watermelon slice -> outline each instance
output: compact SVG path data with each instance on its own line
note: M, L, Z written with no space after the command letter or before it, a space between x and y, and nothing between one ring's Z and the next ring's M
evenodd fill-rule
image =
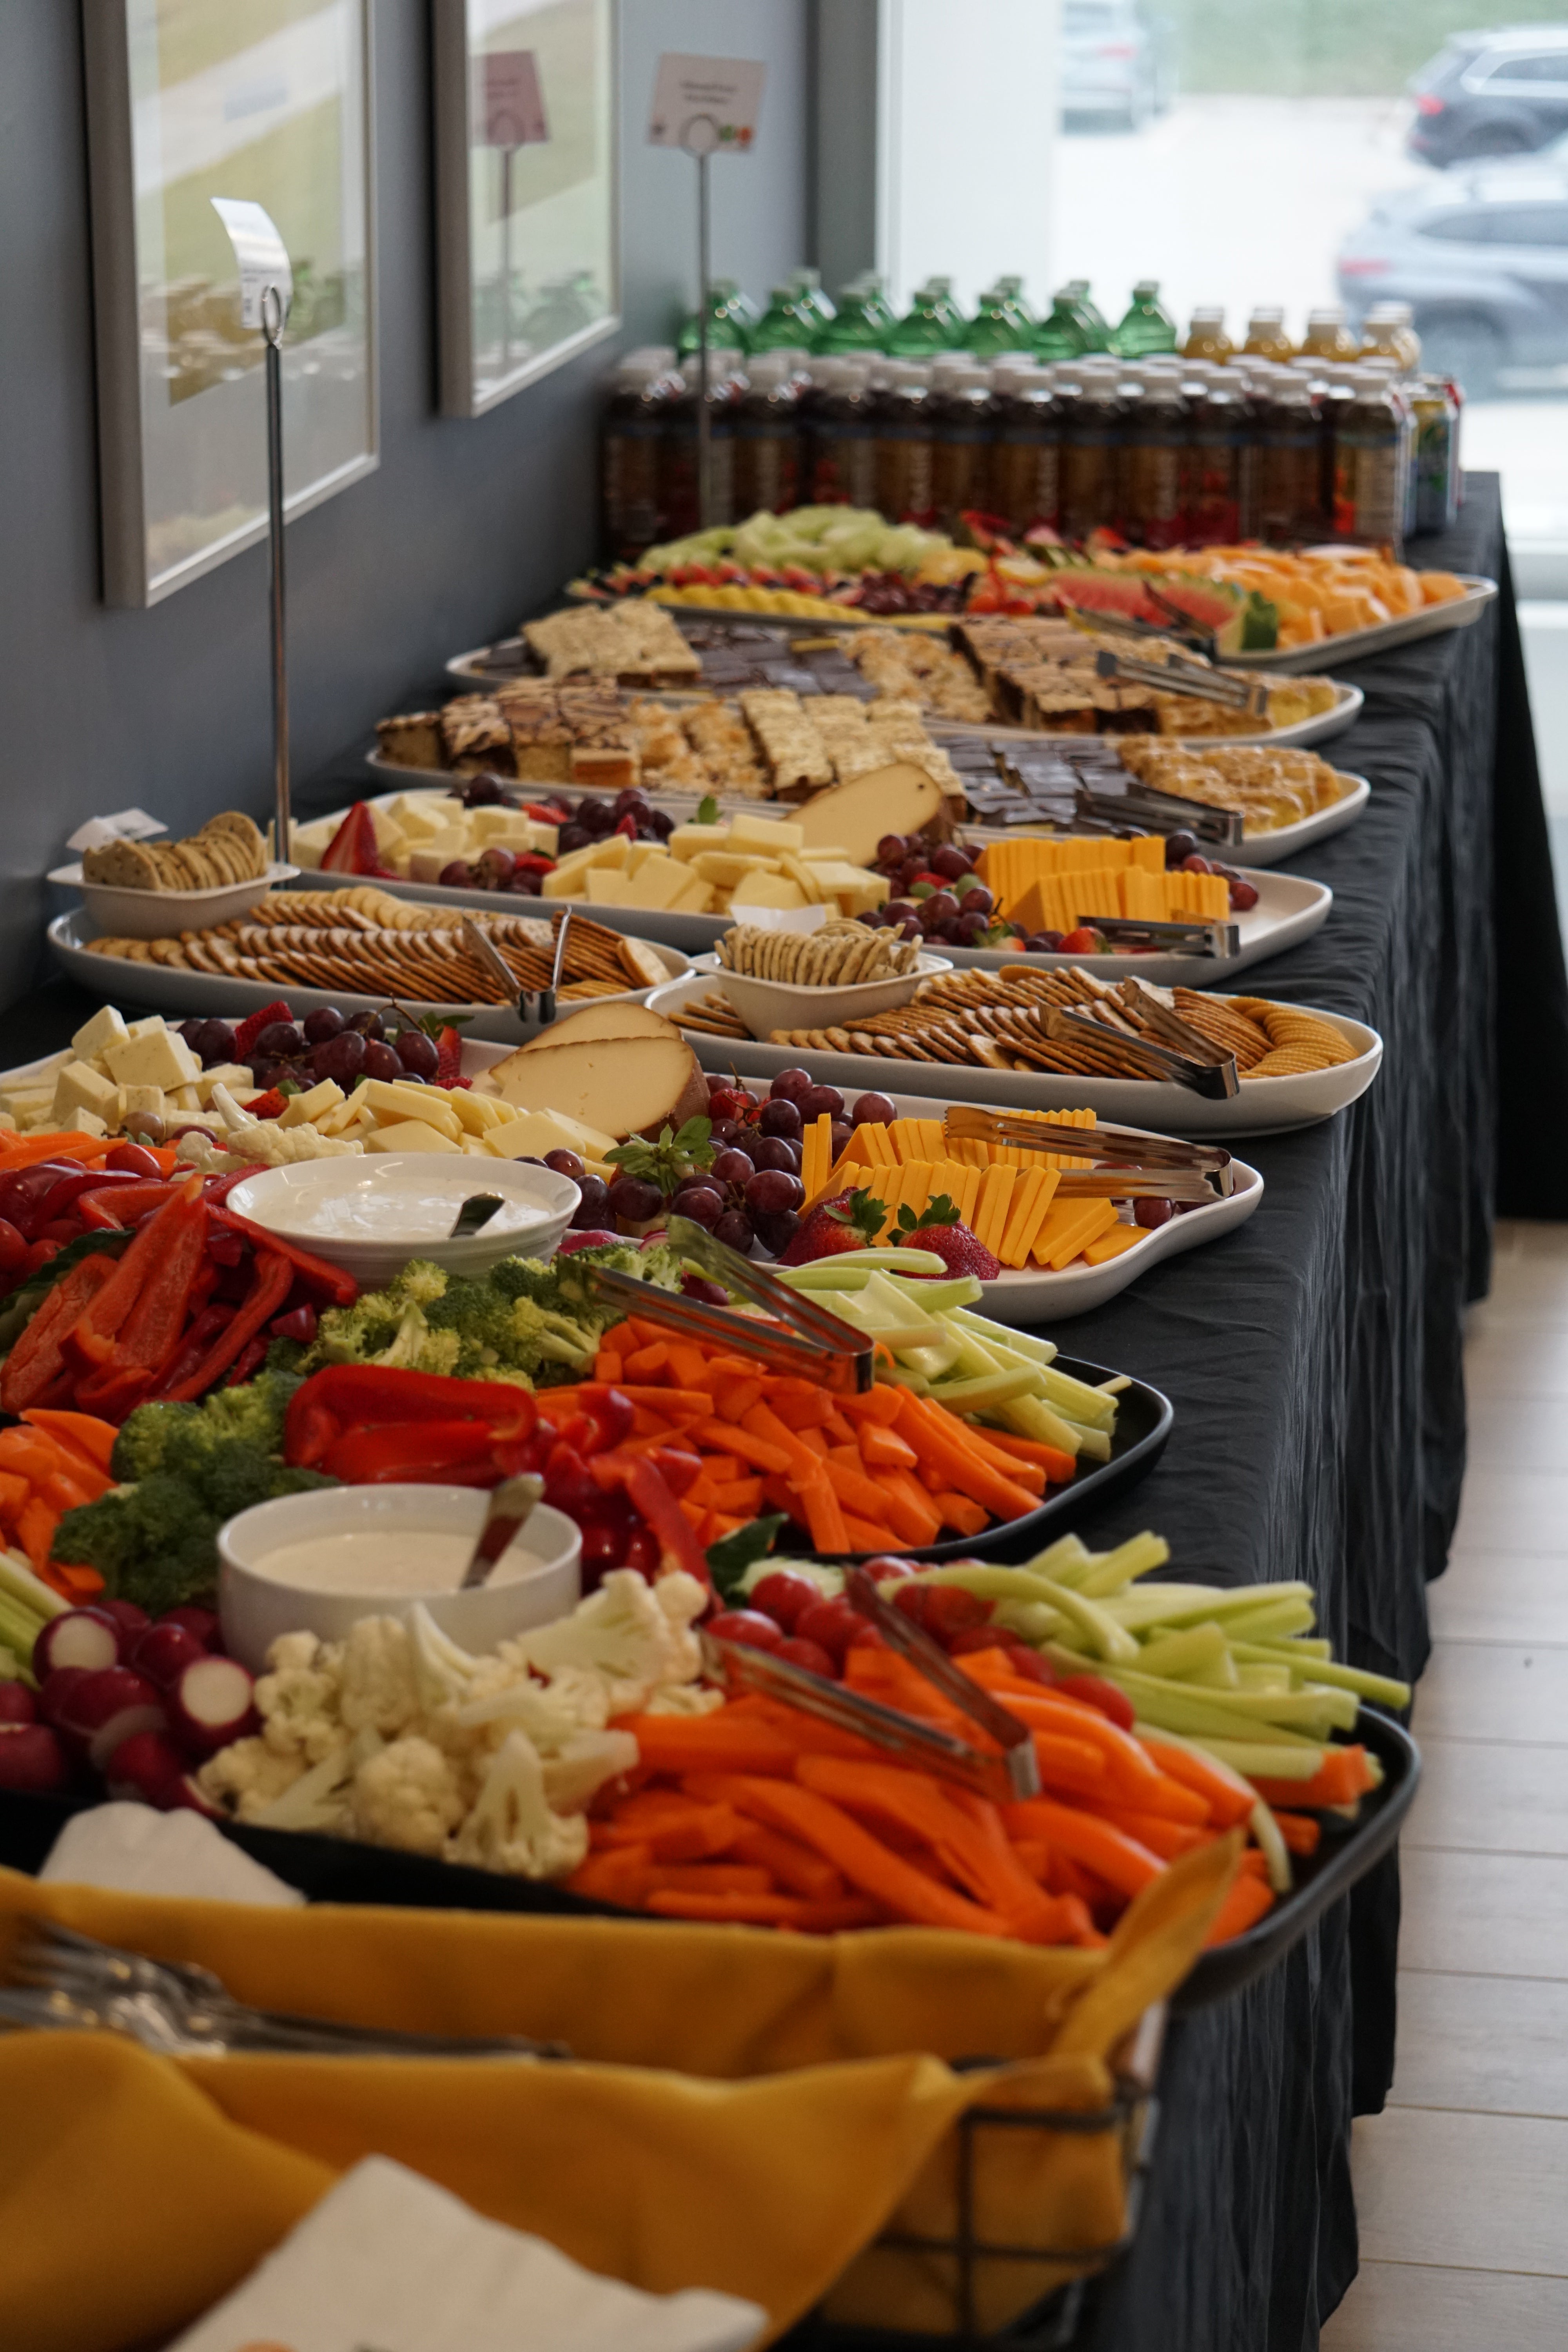
M1273 650L1279 642L1279 608L1256 591L1244 591L1230 583L1198 580L1178 575L1162 575L1152 584L1165 605L1178 608L1198 627L1212 635L1220 654Z

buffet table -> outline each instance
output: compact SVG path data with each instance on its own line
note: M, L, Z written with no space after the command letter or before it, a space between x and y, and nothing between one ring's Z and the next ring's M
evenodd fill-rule
M1071 1352L1150 1380L1173 1399L1177 1426L1164 1460L1146 1484L1084 1525L1096 1546L1150 1526L1169 1538L1181 1577L1306 1579L1321 1595L1321 1627L1354 1663L1412 1678L1426 1658L1426 1580L1442 1570L1464 1468L1461 1310L1488 1288L1491 1214L1568 1215L1568 1152L1557 1146L1568 1108L1568 999L1495 478L1474 478L1459 529L1419 548L1422 562L1500 577L1504 593L1479 624L1346 672L1369 698L1362 720L1333 747L1336 765L1371 777L1373 799L1361 822L1300 861L1337 894L1331 922L1305 946L1248 976L1269 994L1347 1013L1381 1030L1387 1048L1379 1081L1351 1110L1322 1126L1245 1145L1268 1185L1263 1213L1218 1245L1158 1265L1115 1302L1059 1333ZM1348 2166L1350 2115L1379 2105L1392 2072L1398 1879L1390 1863L1255 1988L1175 2026L1165 2071L1161 2131L1135 2252L1100 2293L1086 2335L1103 2352L1299 2352L1343 2294L1356 2268L1356 2231ZM8 1063L61 1045L89 1009L82 992L54 982L7 1012ZM368 785L356 747L297 796L301 816L338 805Z

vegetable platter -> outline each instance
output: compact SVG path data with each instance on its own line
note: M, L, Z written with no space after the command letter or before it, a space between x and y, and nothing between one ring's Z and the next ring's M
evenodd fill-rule
M271 1002L279 993L279 982L193 971L153 962L106 957L89 949L94 929L79 910L55 919L47 927L47 940L55 961L68 976L100 998L110 992L121 1002L166 1014L188 1013L192 996L199 992L206 1013L237 1022ZM421 1012L466 1021L470 1034L501 1044L512 1044L532 1033L534 1024L524 1024L515 1003L503 1006L419 999ZM349 1014L376 1012L388 1002L386 991L363 993L284 982L291 1004L300 1016L331 1007ZM669 944L649 941L649 951L674 979L689 967L689 959ZM650 991L638 987L596 1003L644 1003ZM628 932L642 928L623 921L605 927Z
M1288 1131L1320 1122L1352 1103L1372 1085L1381 1065L1384 1043L1376 1031L1348 1017L1320 1008L1300 1008L1331 1025L1352 1049L1352 1058L1328 1069L1247 1083L1237 1097L1216 1100L1178 1085L1140 1080L983 1068L953 1064L887 1059L877 1054L845 1053L707 1034L694 1029L684 1032L703 1066L711 1073L733 1070L748 1080L769 1080L806 1058L816 1079L852 1096L893 1079L909 1094L943 1101L959 1098L999 1108L1093 1110L1100 1119L1192 1137L1229 1138ZM699 968L687 979L653 993L647 1006L679 1024L681 1009L709 993L709 976Z

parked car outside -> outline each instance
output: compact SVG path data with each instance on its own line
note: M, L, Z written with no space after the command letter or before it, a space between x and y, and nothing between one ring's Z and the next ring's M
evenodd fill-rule
M1409 84L1415 110L1406 143L1410 155L1440 167L1478 159L1527 154L1540 150L1568 130L1568 23L1527 25L1454 35Z
M1129 130L1140 130L1169 108L1175 94L1174 45L1170 19L1145 12L1139 0L1063 0L1060 101L1064 121L1088 118L1110 120Z
M1540 158L1461 171L1384 197L1342 244L1336 262L1342 299L1358 320L1376 299L1400 299L1411 302L1426 366L1455 377L1472 398L1495 393L1505 372L1549 369L1568 362L1568 139Z

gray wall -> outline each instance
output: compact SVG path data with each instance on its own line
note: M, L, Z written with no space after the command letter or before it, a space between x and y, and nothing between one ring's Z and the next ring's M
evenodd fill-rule
M100 602L89 255L79 31L75 0L0 0L0 1004L11 1002L46 970L38 929L52 893L40 879L86 815L141 803L180 832L227 804L264 812L270 779L265 549L251 550L147 612L111 611ZM513 625L594 553L595 385L614 356L606 345L471 423L436 415L427 31L425 0L374 0L381 468L288 529L295 775L303 780L455 652ZM657 56L665 49L764 58L770 68L756 152L715 164L714 268L761 294L807 254L808 0L622 0L623 307L628 343L664 339L695 284L695 171L686 157L643 144Z

